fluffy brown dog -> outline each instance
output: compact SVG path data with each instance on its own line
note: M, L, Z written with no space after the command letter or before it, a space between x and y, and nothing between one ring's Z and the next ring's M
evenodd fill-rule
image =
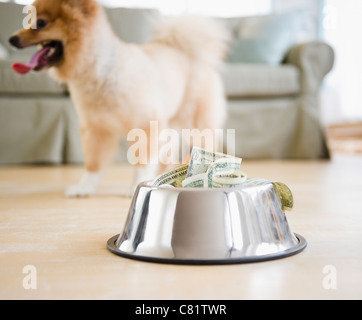
M126 136L131 129L140 128L146 132L150 131L150 121L157 120L161 129L166 128L184 128L213 129L222 128L226 113L223 86L219 75L216 70L227 49L228 35L222 27L214 21L198 18L182 18L164 21L157 28L153 39L149 43L142 45L124 43L116 36L109 23L102 7L95 0L38 0L33 4L37 11L36 29L22 29L12 36L9 41L17 48L39 45L40 49L27 64L17 63L13 67L16 72L24 74L32 70L39 71L48 69L53 77L61 82L67 83L73 102L79 115L85 161L85 173L78 184L67 189L67 196L85 196L94 194L98 185L100 174L112 155L120 135ZM160 167L147 165L140 167L134 183L153 178ZM149 156L139 163L150 163ZM155 143L149 136L148 146Z

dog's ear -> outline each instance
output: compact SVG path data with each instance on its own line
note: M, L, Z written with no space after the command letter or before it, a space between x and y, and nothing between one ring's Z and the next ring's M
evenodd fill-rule
M64 3L70 7L73 7L81 10L84 15L89 15L94 14L95 10L99 7L99 4L94 0L62 0L63 2Z
M98 9L99 5L95 0L77 0L75 1L79 1L83 2L82 6L83 10L83 13L86 15L90 15L94 14L97 9Z
M93 4L97 1L93 0L64 0L62 1L67 2L74 5L84 6L88 6Z

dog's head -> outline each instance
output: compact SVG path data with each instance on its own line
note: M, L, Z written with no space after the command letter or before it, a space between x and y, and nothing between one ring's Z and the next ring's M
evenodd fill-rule
M9 40L12 45L20 49L32 46L39 46L39 51L33 56L28 64L16 63L13 65L13 69L20 74L25 74L32 70L39 71L48 69L52 67L56 68L59 74L66 74L69 70L73 68L77 60L79 48L81 47L88 28L92 24L92 20L97 14L99 7L97 3L93 0L37 0L32 4L36 11L36 20L31 22L30 28L20 30L13 35Z

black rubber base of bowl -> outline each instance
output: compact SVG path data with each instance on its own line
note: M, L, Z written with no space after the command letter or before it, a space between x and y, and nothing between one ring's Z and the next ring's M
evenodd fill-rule
M286 250L282 252L277 253L251 257L234 258L226 259L205 260L191 259L171 259L141 256L127 253L120 250L116 247L115 243L120 235L117 235L109 239L107 243L107 248L113 253L122 257L130 259L148 262L157 263L169 264L190 265L217 265L234 264L238 264L260 262L284 258L294 255L299 253L306 248L307 242L305 238L297 234L295 234L299 242L295 247Z

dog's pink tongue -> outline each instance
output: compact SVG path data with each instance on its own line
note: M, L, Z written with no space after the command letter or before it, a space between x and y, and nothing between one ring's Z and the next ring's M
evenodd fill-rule
M35 54L33 55L28 64L18 63L14 63L12 66L13 70L18 73L23 75L26 74L37 67L41 62L40 62L43 57L49 52L50 48L51 47L45 47L39 51Z

